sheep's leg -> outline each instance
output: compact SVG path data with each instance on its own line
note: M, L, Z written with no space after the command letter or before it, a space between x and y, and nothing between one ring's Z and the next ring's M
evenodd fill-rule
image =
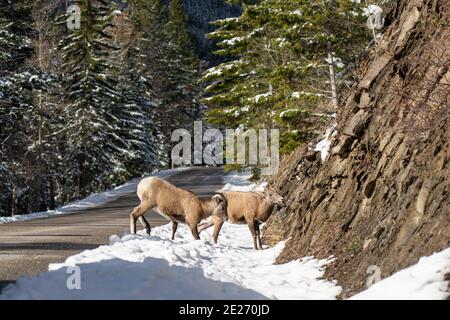
M191 223L190 222L189 227L193 236L195 240L200 240L199 232L197 226L197 224L195 223Z
M176 221L172 221L172 235L171 239L174 240L175 238L175 234L177 230L178 226L178 223Z
M253 243L255 251L256 250L258 250L257 239L256 231L255 226L255 225L254 221L250 221L252 222L248 222L248 226L253 238Z
M213 241L216 245L217 243L217 242L219 234L224 222L221 218L215 218L217 219L213 219L214 228L213 235Z
M211 220L200 224L198 228L199 235L202 231L203 231L209 228L214 225L214 222Z
M146 212L150 209L150 206L146 205L142 205L142 202L138 207L134 208L133 212L130 215L130 233L132 234L136 234L136 223L137 219L141 217Z
M141 206L137 206L139 207L134 208L133 212L130 215L130 233L132 234L136 234L136 222L138 218L139 217L143 214L141 214L142 211Z
M258 243L260 249L263 250L262 243L260 235L260 226L259 222L255 222L255 229L257 237Z
M146 230L146 232L149 236L151 233L151 227L149 223L145 218L143 214L142 216L139 217L139 219L142 225Z

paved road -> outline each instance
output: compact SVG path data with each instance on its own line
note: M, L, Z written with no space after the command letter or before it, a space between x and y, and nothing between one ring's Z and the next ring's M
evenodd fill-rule
M71 214L55 217L0 225L0 289L24 275L32 276L47 271L49 263L57 263L64 262L67 257L78 253L84 250L95 248L108 242L110 235L115 234L121 235L129 230L129 214L139 202L135 192L119 197L100 207ZM219 168L194 168L179 173L166 179L180 187L189 189L201 196L209 195L223 186L223 170ZM153 227L168 222L154 211L145 215Z

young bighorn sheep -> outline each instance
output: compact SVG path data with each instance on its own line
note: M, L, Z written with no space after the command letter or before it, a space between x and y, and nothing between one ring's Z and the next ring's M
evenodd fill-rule
M214 243L217 243L217 241L219 234L224 222L227 220L227 202L225 196L220 193L216 193L212 198L204 197L200 197L199 199L201 203L206 216L210 216L210 221L208 222L210 226L214 225L213 237L212 238Z
M141 202L139 206L134 209L130 216L130 233L136 234L136 220L139 219L149 235L151 231L151 226L143 215L148 211L155 208L158 213L172 222L172 238L173 240L179 223L186 223L189 227L193 236L196 240L200 239L197 225L204 219L211 215L222 216L226 215L226 207L222 197L218 195L211 198L207 205L204 205L193 192L178 188L170 183L156 177L152 177L141 180L137 188L137 194Z
M283 199L272 187L268 186L263 192L242 192L230 191L222 192L227 202L227 218L229 223L238 224L247 224L253 237L253 242L255 250L262 249L262 242L260 236L260 224L267 221L275 206L284 206ZM204 222L199 227L199 232L200 232L212 226L213 222Z

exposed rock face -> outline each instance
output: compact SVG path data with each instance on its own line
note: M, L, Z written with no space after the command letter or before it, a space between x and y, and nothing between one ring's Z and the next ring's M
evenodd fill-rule
M375 265L381 268L383 278L418 261L420 257L450 247L450 89L450 30L449 26L450 0L401 0L386 19L390 25L366 62L361 67L361 81L352 89L348 98L339 111L337 131L330 156L325 163L321 162L320 155L305 148L298 150L284 160L280 173L272 182L287 199L288 209L273 215L264 231L265 241L272 243L291 237L277 262L284 262L307 255L314 255L320 258L336 256L335 263L327 269L327 276L335 279L344 287L343 298L365 288L368 266Z

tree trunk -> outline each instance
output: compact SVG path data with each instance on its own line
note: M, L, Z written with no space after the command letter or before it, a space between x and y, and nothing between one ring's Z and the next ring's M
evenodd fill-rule
M79 161L79 170L77 178L77 198L80 199L81 197L82 189L82 185L83 167L83 162L80 158Z
M35 198L35 202L33 205L35 211L40 211L42 198L41 191L42 187L43 163L43 124L42 107L43 101L42 96L42 92L39 92L39 98L38 96L39 104L39 111L38 136L38 157L36 183L35 191L36 193Z
M334 58L331 50L329 50L328 57L329 72L331 89L332 93L332 100L333 106L336 110L338 107L338 95L337 90L335 73L334 62Z
M49 198L50 196L49 202L50 210L54 210L56 208L55 197L55 185L54 178L55 177L51 176L49 178Z
M13 184L12 193L11 213L11 216L13 216L17 215L17 188L15 184Z
M374 39L375 45L377 44L377 38L375 28L373 22L372 16L369 9L370 9L370 5L369 1L366 0L365 2L366 4L368 15L368 25L370 28L372 32L372 35Z
M44 171L43 158L44 149L43 146L43 134L44 119L43 115L44 107L44 99L42 89L38 88L37 90L33 90L33 93L37 93L38 120L37 129L37 154L35 175L35 179L32 180L34 184L32 187L32 196L28 205L28 212L37 212L41 210L42 198L42 187ZM45 50L46 14L47 14L46 9L40 9L39 13L34 13L34 17L38 34L38 39L36 46L36 55L38 66L40 71L45 71L45 66L44 61L46 53Z

